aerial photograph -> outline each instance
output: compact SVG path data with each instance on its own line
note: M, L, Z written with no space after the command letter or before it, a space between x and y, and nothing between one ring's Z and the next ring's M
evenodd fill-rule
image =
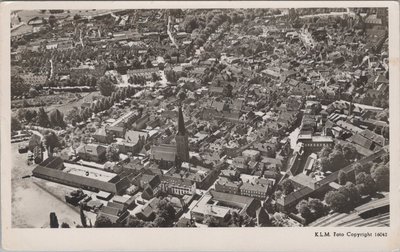
M222 9L59 9L13 10L10 17L11 47L11 119L11 228L121 228L294 227L390 227L389 182L389 91L388 8L229 8Z

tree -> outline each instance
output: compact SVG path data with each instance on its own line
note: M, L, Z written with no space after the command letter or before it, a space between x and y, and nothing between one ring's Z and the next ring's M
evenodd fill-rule
M146 68L153 68L154 67L150 59L147 59L146 63L145 64Z
M127 227L144 227L145 224L144 221L141 220L136 217L131 215L130 217L129 215Z
M39 108L39 110L37 118L37 122L39 126L44 127L49 127L50 125L49 117L48 116L43 107Z
M61 228L70 228L69 224L68 224L64 222L61 224Z
M213 216L207 215L204 219L203 223L207 225L209 227L216 227L220 226L220 224L218 220Z
M81 16L77 14L75 14L73 18L75 21L81 19Z
M20 122L17 118L13 117L11 119L11 130L13 131L17 131L22 129L21 123Z
M374 180L376 184L377 189L381 191L389 191L389 185L390 179L389 174L389 167L386 165L380 165L375 169L371 175Z
M81 222L83 227L87 227L87 224L86 217L83 210L83 204L81 204L80 207L80 216Z
M343 146L342 150L344 158L349 161L355 159L357 156L357 151L354 145L350 144L351 143L347 143Z
M106 77L102 77L98 82L98 84L97 84L101 94L104 96L109 96L113 93L114 89L114 86L110 79Z
M329 156L329 160L331 168L330 170L332 171L336 171L342 168L346 165L346 161L341 150L337 150L336 148Z
M309 222L312 218L312 213L310 209L307 201L306 200L302 200L297 204L296 208L297 210L306 221Z
M243 225L246 227L255 227L256 225L255 220L251 217L246 214L243 218Z
M58 126L61 127L65 127L64 117L63 113L62 113L57 109L56 109L49 113L49 118L50 124L54 127Z
M284 194L287 195L293 192L294 190L294 186L292 182L288 179L285 179L282 183L282 189Z
M314 214L316 218L320 218L319 217L324 215L326 211L325 209L326 209L325 205L318 199L310 198L308 204L309 208L311 209Z
M106 159L109 161L119 161L119 153L118 149L114 146L109 146L106 151Z
M330 160L326 157L322 157L319 162L321 167L321 170L324 172L331 170L331 165Z
M341 193L337 191L329 191L325 196L325 202L329 205L332 210L339 212L343 212L347 210L348 208L348 202L345 196Z
M108 217L102 215L98 217L97 216L95 223L95 227L100 228L114 227L113 226L113 225L111 221Z
M223 88L223 93L225 96L226 97L232 97L232 92L233 88L231 84L227 83L229 84L226 84Z
M72 108L67 114L65 118L67 122L70 122L74 127L76 123L82 121L82 119L80 115L80 113L77 107Z
M371 175L368 174L364 172L360 172L362 173L357 174L356 179L356 184L359 191L361 195L373 195L376 191L376 186L375 182L371 176Z
M347 181L347 178L346 173L342 170L340 170L338 174L338 180L340 185L344 185Z
M52 152L53 152L54 148L59 147L60 147L60 143L57 135L53 132L48 132L48 133L44 135L44 142L47 147L49 147L49 151Z
M360 194L354 183L350 182L347 182L344 187L340 188L339 191L347 197L348 197L348 201L350 205L355 206L360 200L361 199Z
M26 110L24 117L27 123L29 123L34 120L37 116L37 114L36 110Z
M155 226L158 227L171 227L173 224L175 218L176 212L171 203L166 199L163 199L158 202L157 207L156 217L154 221Z
M50 17L49 15L48 22L50 25L51 26L53 27L56 23L57 21L54 15L51 15Z
M29 91L29 97L35 98L36 97L40 94L39 93L35 88L30 88Z
M151 76L152 76L152 81L155 82L159 80L160 80L160 78L157 74L153 72Z
M11 96L19 96L23 95L28 92L30 88L29 84L24 81L20 76L13 76L15 75L11 76Z
M332 154L332 148L331 148L328 146L324 146L320 152L319 155L319 157L323 158L323 157L327 158L328 157L331 152Z
M49 218L50 216L50 228L58 228L59 226L58 218L57 217L56 213L52 212L51 211Z

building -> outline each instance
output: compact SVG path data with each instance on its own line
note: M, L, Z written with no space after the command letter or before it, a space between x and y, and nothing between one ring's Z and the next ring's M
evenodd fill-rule
M123 138L125 135L126 130L125 127L121 126L110 126L106 127L106 129L107 133L116 138Z
M151 149L151 159L158 161L173 162L175 162L177 153L176 146L177 145L170 145L165 144L157 146L152 146Z
M172 177L174 176L162 175L161 178L160 189L162 192L170 194L179 196L188 195L194 195L196 191L196 183L187 180L182 178Z
M108 202L107 206L103 206L98 213L96 218L102 217L106 217L107 218L111 221L112 225L117 227L120 226L124 225L129 217L129 213L125 205L113 202Z
M220 177L218 181L215 184L215 190L218 192L220 192L232 194L240 194L240 188L243 183L240 181L232 181L224 177Z
M78 156L84 160L90 161L99 162L105 161L106 147L96 144L85 144L77 149Z
M126 189L130 186L129 180L125 177L121 177L116 174L80 165L73 164L65 162L59 157L50 157L45 160L34 168L32 172L33 176L40 178L74 187L80 188L96 192L103 191L115 194L119 194L124 193Z
M240 187L240 195L248 196L251 197L259 199L266 199L269 188L269 184L267 180L261 179L257 179L256 181L252 182L247 182L243 183Z
M259 201L254 199L250 197L220 192L214 190L210 190L210 191L202 196L196 204L190 211L192 217L198 222L203 221L207 216L211 216L217 219L220 223L224 223L228 215L234 211L238 212L241 215L247 215L251 217L256 217L256 211L261 205Z
M109 144L111 143L113 139L111 135L106 133L108 132L106 130L104 127L99 129L91 136L98 142L104 144Z
M334 142L332 137L330 136L312 136L312 134L299 134L297 142L299 143L303 143L304 149L306 151L316 152L320 151L324 146L334 147Z
M181 161L188 162L189 160L189 155L188 134L185 128L183 115L182 111L182 107L180 105L179 109L178 120L178 130L177 134L175 138L176 142L176 150L177 156Z
M148 133L139 131L128 130L125 134L125 139L121 140L122 139L117 139L117 141L115 144L119 151L120 152L126 154L128 153L135 154L139 153L142 149L146 142L148 135Z
M157 206L160 200L159 198L153 198L148 202L146 203L136 215L139 219L146 221L152 221L155 219L157 208Z

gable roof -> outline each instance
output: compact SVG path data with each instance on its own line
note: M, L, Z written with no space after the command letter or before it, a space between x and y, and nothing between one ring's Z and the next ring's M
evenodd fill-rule
M176 146L174 145L161 145L159 146L152 146L151 149L151 154L153 159L158 160L170 161L171 162L175 161L176 153L177 153Z

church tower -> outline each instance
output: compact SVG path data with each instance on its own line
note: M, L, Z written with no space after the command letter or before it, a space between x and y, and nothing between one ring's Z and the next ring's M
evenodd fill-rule
M178 125L178 130L175 140L176 138L177 157L183 162L188 162L189 160L189 154L188 139L188 135L185 128L182 110L182 106L179 106Z

